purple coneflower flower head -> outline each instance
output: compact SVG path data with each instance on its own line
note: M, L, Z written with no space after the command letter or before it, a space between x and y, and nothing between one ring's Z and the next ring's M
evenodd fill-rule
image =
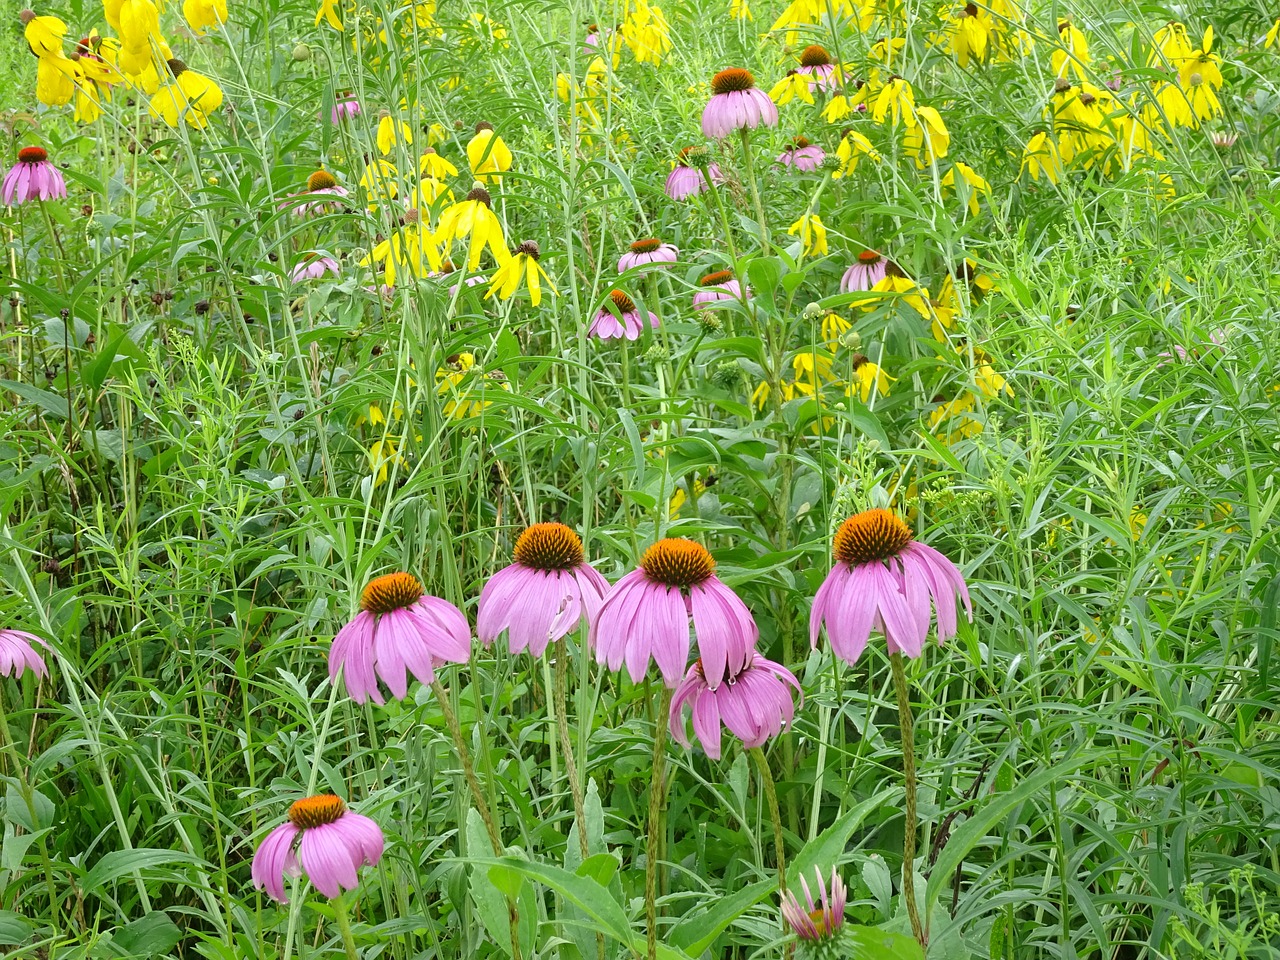
M331 121L332 125L338 125L345 120L351 119L361 114L362 110L360 103L353 94L347 93L336 99L331 111Z
M693 295L693 306L696 311L713 308L725 301L742 301L743 295L742 287L731 270L721 270L705 275L698 282L701 289ZM750 298L749 290L745 297Z
M590 630L597 661L616 671L625 664L632 681L640 682L653 658L667 686L675 689L685 671L690 650L690 618L708 687L719 687L725 677L741 673L754 650L759 631L749 610L736 594L715 576L715 560L702 545L682 538L668 538L651 545L642 556L639 568L625 575L608 593Z
M296 265L291 272L289 280L293 283L299 283L306 280L317 280L328 274L340 276L340 266L337 261L330 257L313 254L307 254L305 258Z
M38 648L47 648L46 642L38 636L24 631L9 629L0 629L0 677L9 677L20 678L28 668L39 678L47 677L47 668Z
M349 192L343 187L337 184L336 178L326 170L317 170L308 177L306 190L292 195L290 199L281 204L282 209L292 208L297 215L304 217L324 214L339 206L339 200L349 197Z
M709 684L701 658L693 664L676 690L671 703L669 721L672 735L685 747L690 747L683 718L683 708L688 704L692 716L694 731L708 757L718 760L721 756L721 726L725 727L748 748L758 747L790 726L795 710L791 688L800 693L803 703L803 691L796 677L783 666L753 652L741 671L724 674L714 688Z
M798 172L811 172L820 168L825 158L825 152L821 146L810 143L805 137L796 137L776 159L779 164L792 167Z
M888 261L884 256L874 250L863 250L858 255L857 259L846 271L842 277L840 287L843 293L872 290L886 276Z
M527 649L535 657L541 656L550 642L558 640L577 628L584 617L589 623L593 620L609 588L607 580L585 561L582 540L570 527L559 523L537 523L523 531L514 546L514 563L495 573L484 586L479 599L477 618L477 636L486 646L506 630L510 651L515 655Z
M760 125L775 126L779 120L777 107L767 93L755 87L754 78L749 71L739 68L729 68L718 73L712 78L711 86L713 95L704 109L701 122L704 135L711 139L721 139L740 129L753 129Z
M790 889L782 895L781 910L784 920L795 936L804 941L823 941L835 938L843 925L847 896L847 889L833 867L830 878L829 890L819 868L814 867L818 897L816 901L802 873L799 878L805 901L804 906Z
M807 47L801 52L800 64L796 72L809 78L810 90L820 89L827 93L836 90L838 86L835 67L825 47L815 44Z
M637 340L643 331L646 321L634 301L622 291L614 289L609 298L617 312L617 317L607 304L602 305L595 315L587 331L588 337L596 337L604 340L624 337L631 341ZM655 329L659 326L659 318L651 312L646 311L648 327Z
M1227 339L1227 333L1225 329L1219 328L1212 331L1209 336L1209 341L1198 347L1187 348L1179 344L1174 344L1171 352L1161 352L1158 356L1159 362L1156 367L1162 367L1173 361L1175 357L1179 362L1194 361L1216 351L1220 351Z
M47 152L41 147L29 146L20 149L17 163L6 173L1 192L5 207L36 200L40 201L65 198L67 193L62 173L48 160Z
M884 635L890 654L901 652L912 658L920 657L932 618L930 613L936 610L938 643L955 635L957 628L957 595L962 599L971 620L972 606L963 575L946 557L933 548L914 540L909 526L890 509L868 509L845 520L834 537L835 564L815 597L810 620L811 645L816 646L824 623L834 654L850 664L856 663L874 629Z
M725 182L718 164L711 161L703 147L684 147L677 156L674 167L665 182L665 193L673 200L680 201L708 190L707 176L717 186ZM707 170L707 175L703 174L703 165Z
M409 672L423 684L433 683L435 668L447 662L466 662L470 656L470 630L466 618L452 603L425 594L419 579L407 573L399 572L373 578L363 590L359 613L339 631L329 652L329 674L334 682L341 670L349 696L361 705L368 698L381 705L384 701L378 680L385 684L397 700L407 696L407 676Z
M264 889L271 898L281 903L288 903L284 887L284 875L297 877L304 871L311 883L325 896L331 899L338 897L344 889L353 890L358 884L357 871L363 865L375 866L383 855L384 841L382 831L372 819L350 811L338 796L327 794L299 799L290 808L287 821L274 829L263 839L253 857L251 873L255 889Z
M1210 140L1213 146L1220 150L1227 150L1234 146L1239 137L1239 133L1235 131L1214 131L1210 136Z
M623 273L630 268L651 264L665 267L676 263L679 255L679 249L656 238L649 238L632 242L629 247L629 251L621 256L618 262L618 272Z

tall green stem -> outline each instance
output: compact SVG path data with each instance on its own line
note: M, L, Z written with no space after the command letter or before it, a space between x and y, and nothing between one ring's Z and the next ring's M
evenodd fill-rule
M894 653L889 658L897 697L902 746L905 795L902 888L902 892L914 936L923 948L927 943L927 934L919 915L914 886L914 864L917 834L917 785L915 759L913 719L902 654Z
M774 834L775 859L777 864L779 892L786 893L786 861L784 832L775 785L767 757L761 748L755 747L749 751L759 771L763 788L769 808Z
M769 232L755 172L748 129L744 127L739 129L744 155L744 164L755 213L760 229L760 238L763 255L768 255L770 245Z
M37 844L45 874L45 878L50 907L50 919L56 930L61 927L62 918L53 878L53 871L44 834L40 829L34 789L29 780L24 762L12 741L2 693L0 693L0 748L9 759L13 766L13 774L18 784L20 794L28 810L33 830L39 833Z
M494 856L501 857L505 855L505 848L483 789L476 775L472 757L464 739L458 718L452 707L448 692L438 680L433 680L431 686L440 706L466 780L478 812L484 824L492 845ZM508 898L508 908L513 960L522 960L519 939L519 918L517 904Z
M665 793L665 769L668 716L673 692L664 683L658 709L654 718L655 727L647 829L645 896L647 931L647 960L657 960L657 913L656 900L660 834L662 830L662 804Z
M556 720L561 748L564 759L566 776L569 782L574 807L580 853L584 861L589 855L583 786L578 777L574 747L571 738L567 715L567 670L568 648L567 640L563 638L555 645L555 657L554 688Z
M347 960L360 960L356 949L347 911L344 895L340 893L338 897L331 901L333 905L336 925L338 926Z

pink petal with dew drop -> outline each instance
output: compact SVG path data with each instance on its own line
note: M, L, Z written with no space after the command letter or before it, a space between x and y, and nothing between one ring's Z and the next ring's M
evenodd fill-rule
M359 845L351 843L343 827L344 816L337 821L303 829L298 851L298 857L308 878L320 893L331 899L340 895L343 889L353 889L357 884L357 866L360 856Z
M721 759L721 718L719 701L716 692L703 689L692 703L692 720L695 733L704 750L710 758L717 760Z
M696 667L690 669L674 692L669 709L669 732L683 746L687 748L691 745L687 735L683 718L683 709L685 704L693 700L705 689L705 685Z
M296 874L289 866L296 866L292 847L299 831L291 822L285 822L272 830L259 845L252 860L251 875L255 889L264 889L271 898L281 903L288 903L284 888L284 877L287 871Z

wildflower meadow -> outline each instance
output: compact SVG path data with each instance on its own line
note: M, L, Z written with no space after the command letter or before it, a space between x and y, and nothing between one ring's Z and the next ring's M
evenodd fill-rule
M0 952L34 960L454 960L1022 960L1239 960L1280 957L1280 663L1275 663L1280 575L1280 9L1252 0L1202 6L1131 0L261 0L55 0L31 10L0 0L3 293L0 309Z

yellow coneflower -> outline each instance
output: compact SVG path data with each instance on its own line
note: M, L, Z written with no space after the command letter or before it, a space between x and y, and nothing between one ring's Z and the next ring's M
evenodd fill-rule
M76 91L76 71L74 61L59 55L58 57L40 57L37 62L36 94L39 102L48 106L61 106L70 102Z
M486 390L496 388L510 393L510 385L499 371L488 371L478 378L474 355L467 351L448 357L445 366L436 371L437 395L449 397L442 410L445 416L455 420L459 420L478 415L491 406L492 400L482 399Z
M1068 18L1060 18L1058 22L1059 45L1051 53L1051 64L1055 77L1065 78L1069 69L1082 81L1086 79L1089 60L1089 48L1087 38Z
M755 20L748 5L748 0L731 0L730 5L730 16L735 19L750 21Z
M626 14L616 34L628 47L638 63L651 63L656 66L660 65L664 55L672 49L669 26L661 9L647 0L628 0Z
M986 12L971 2L966 4L951 20L950 49L961 67L966 67L970 59L980 62L985 62L993 28L992 23Z
M1199 121L1184 91L1177 84L1165 81L1156 82L1152 96L1155 104L1147 104L1142 112L1144 121L1163 131L1164 122L1174 128L1180 127L1193 128L1199 126Z
M788 235L799 235L802 245L801 258L808 256L825 256L828 252L827 232L825 226L816 214L807 213L789 227Z
M453 164L436 152L434 148L428 146L423 152L419 162L419 172L422 176L440 180L453 176L457 176L459 171Z
M387 436L374 441L369 447L368 456L370 469L374 476L374 485L378 486L387 483L390 467L395 464L401 469L405 469L408 465L406 460L399 452L399 441Z
M820 325L821 337L829 349L834 350L839 347L844 337L852 328L852 323L847 319L834 311L829 310L823 313Z
M344 26L339 16L338 7L339 0L321 0L315 19L314 25L318 27L324 21L333 29L340 32L344 31Z
M150 113L152 117L163 120L172 127L177 127L181 118L185 119L188 124L199 129L207 127L207 117L219 108L223 101L223 93L217 82L190 69L180 60L170 58L168 65L174 81L161 89L150 100Z
M949 446L961 440L971 438L982 432L984 424L970 416L976 409L976 400L973 394L966 391L949 400L940 396L935 398L934 402L940 404L929 414L929 429L939 439Z
M1182 62L1179 68L1179 83L1186 95L1194 115L1202 121L1221 115L1222 107L1215 92L1223 86L1223 77L1220 70L1220 58L1211 52L1214 36L1213 29L1210 25L1205 31L1200 49L1193 51L1191 56Z
M1171 21L1153 34L1154 47L1148 58L1148 66L1163 67L1166 62L1177 70L1184 61L1194 56L1196 51L1192 45L1185 25L1179 22Z
M467 267L470 271L478 267L484 248L487 244L498 264L505 263L509 256L501 224L491 208L492 201L489 193L478 183L467 195L464 200L451 206L445 211L440 220L438 236L442 245L449 246L455 241L469 239Z
M913 280L903 275L893 264L884 278L877 282L872 288L873 293L887 294L894 298L899 298L918 313L925 320L931 320L928 289L920 286ZM867 301L863 309L868 311L875 308L875 299Z
M382 157L366 158L366 164L359 182L360 187L366 195L368 210L373 211L383 204L389 203L397 197L399 192L399 176L394 164Z
M183 0L183 16L194 33L198 36L227 22L228 12L226 0Z
M1012 387L1002 375L995 370L992 360L983 350L965 343L956 343L955 348L957 355L967 359L971 349L974 367L974 381L980 393L991 400L1003 394L1011 398L1015 395Z
M866 136L853 130L846 130L842 136L835 153L841 165L832 175L832 179L839 179L854 172L861 157L866 156L877 162L881 159L880 155Z
M501 300L508 300L515 294L523 279L529 291L531 304L535 307L541 303L541 289L544 282L554 296L558 292L540 265L540 252L538 244L532 241L525 241L512 251L512 256L493 274L485 300L497 294Z
M920 106L917 111L918 124L908 129L904 137L904 148L915 161L917 167L921 169L933 165L938 159L945 158L949 152L950 136L949 131L937 110L927 106Z
M896 379L885 373L882 368L860 353L856 353L850 358L853 377L845 393L851 398L856 395L863 404L868 403L873 390L884 396L888 395L891 382Z
M466 150L473 177L482 184L500 180L502 174L511 169L513 161L513 155L503 140L495 131L492 125L482 121L476 125L474 135L467 145Z
M886 82L877 95L871 110L872 118L878 123L883 123L889 118L894 125L901 121L909 128L916 124L916 116L914 92L909 82L900 76L894 75Z
M388 156L395 148L398 141L406 147L413 145L413 130L406 121L398 120L388 110L384 110L380 112L376 136L376 142L381 155Z
M973 168L957 160L940 182L942 187L951 189L959 194L956 175L958 171L967 193L967 206L971 216L976 216L980 213L979 195L985 193L989 195L990 187L986 180L977 173Z
M32 54L41 58L64 56L63 45L67 29L66 23L57 17L48 15L38 17L32 10L22 10L18 16L24 27L24 37Z
M791 70L772 87L769 93L770 98L779 105L784 105L797 98L811 105L815 103L810 87L809 78L795 70Z
M1025 146L1020 173L1028 174L1032 180L1037 180L1042 176L1055 186L1063 175L1062 162L1056 143L1050 138L1047 132L1042 130L1033 135Z
M680 484L675 490L669 501L668 508L668 514L673 519L677 518L681 509L688 499L684 486ZM715 485L718 481L716 474L709 468L704 479L695 477L692 487L695 501L708 489Z

